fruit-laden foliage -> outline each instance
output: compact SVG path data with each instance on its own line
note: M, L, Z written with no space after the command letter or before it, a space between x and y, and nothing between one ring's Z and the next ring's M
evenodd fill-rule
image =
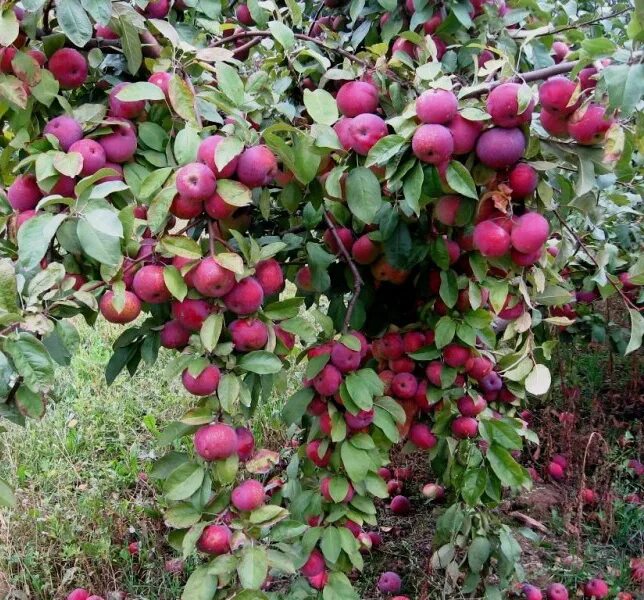
M376 522L375 498L391 498L390 509L400 515L411 507L386 467L390 449L399 443L425 450L434 480L422 488L427 499L447 501L433 544L432 566L446 571L448 585L497 599L521 573L517 539L490 511L508 494L530 486L530 473L519 464L523 443L539 443L527 425L529 397L547 395L552 377L548 365L559 333L607 336L625 354L639 349L644 328L640 310L644 263L636 258L640 246L641 156L642 38L643 6L621 3L606 7L554 3L448 2L369 0L237 4L158 0L149 3L32 1L0 8L0 88L3 257L0 262L2 416L15 422L43 415L52 392L54 364L67 364L79 341L71 316L129 325L118 338L106 370L107 381L155 361L160 347L178 351L166 375L181 378L196 405L160 435L159 445L169 449L151 474L163 490L170 544L185 556L200 556L185 588L184 598L356 598L349 574L362 568ZM287 368L306 359L303 387L285 402L283 417L295 444L281 452L257 449L247 422ZM599 321L591 302L618 294L629 311L631 328ZM401 584L397 573L384 573L380 590L397 594ZM0 502L13 504L11 490L0 481Z

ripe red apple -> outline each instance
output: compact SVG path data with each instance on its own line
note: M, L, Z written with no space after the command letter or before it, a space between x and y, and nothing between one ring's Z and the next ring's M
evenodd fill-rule
M473 240L474 246L483 256L491 258L500 257L504 255L509 251L511 243L511 238L507 231L496 223L490 220L486 220L477 224L474 229Z
M463 396L457 400L457 405L458 409L462 416L467 417L475 417L486 409L487 403L485 399L479 396L475 399L469 396Z
M237 453L241 461L248 461L253 455L255 444L254 436L250 429L243 427L237 427L235 431L237 438Z
M458 106L458 102L455 95L451 91L438 89L427 90L420 95L416 101L415 105L417 115L422 123L444 125L452 121L457 114Z
M215 161L216 148L225 138L220 135L213 135L206 138L200 143L197 154L197 160L202 163L208 166L210 170L214 173L216 178L230 178L235 174L237 167L240 155L234 156L221 170L217 168Z
M323 554L317 549L313 549L307 560L301 568L300 571L305 577L313 577L324 572L326 566Z
M471 121L463 117L458 112L447 125L447 127L452 135L453 139L453 154L459 156L468 153L475 149L476 142L480 135L484 125L479 121Z
M408 498L402 495L398 495L391 499L390 508L393 514L403 516L409 514L411 510L411 504ZM388 483L391 484L391 481Z
M559 583L553 583L548 586L546 590L546 600L569 600L568 592L564 585Z
M428 483L423 486L422 491L423 496L431 500L441 500L445 495L445 491L444 487L438 484L434 483Z
M319 590L324 589L328 582L329 575L327 571L323 571L317 575L306 578L311 586L312 587Z
M561 138L568 137L568 117L558 115L550 112L543 108L540 113L540 118L541 124L546 131L546 132L555 137Z
M454 141L452 135L448 129L442 125L432 124L426 124L418 127L415 132L412 138L412 150L415 156L423 162L436 165L445 161L453 154L454 148Z
M223 267L212 257L206 257L201 260L198 265L193 271L192 280L195 288L204 296L217 298L222 297L229 293L234 287L236 282L234 273Z
M168 98L169 88L169 84L172 77L171 73L165 72L155 72L148 78L148 82L153 84L160 88Z
M539 88L539 98L542 107L554 115L567 116L573 113L578 107L580 103L580 98L573 102L571 100L577 87L575 83L566 77L560 76L548 78Z
M602 141L605 133L613 123L613 119L607 118L605 107L597 104L592 103L586 107L582 107L575 112L569 119L568 124L568 134L579 143L585 145L590 145L598 143Z
M553 55L555 63L557 64L563 61L570 52L570 48L565 42L559 41L555 41L552 45L551 50L551 54Z
M227 309L238 315L248 315L256 312L262 305L264 298L264 293L261 286L255 277L246 277L234 285L231 291L226 294L223 299Z
M333 127L343 148L346 150L350 150L353 146L354 140L350 130L350 126L353 119L346 117L341 117L335 124Z
M342 374L336 367L330 364L326 364L323 368L313 379L313 386L318 393L323 396L333 396L340 386L342 382Z
M88 76L88 64L86 59L83 54L72 48L61 48L53 53L50 57L48 63L48 68L63 89L72 89L77 88L84 84Z
M187 391L194 395L201 396L207 396L213 394L218 387L221 375L219 368L215 365L208 365L196 376L191 375L187 368L184 370L182 376L182 382Z
M411 427L409 433L409 439L413 444L419 448L427 450L435 447L438 442L438 440L435 435L431 431L429 426L423 423L414 423Z
M85 138L75 142L69 147L69 152L75 152L80 154L82 158L82 165L81 176L85 177L93 174L105 166L106 162L106 155L102 146L94 140L89 138Z
M352 119L349 125L349 132L352 142L352 147L354 151L361 155L366 156L371 148L383 137L385 137L388 133L387 125L383 119L375 114L365 113L357 116Z
M197 542L197 549L202 552L216 556L230 552L230 547L232 536L231 530L225 525L218 525L214 524L206 526Z
M380 243L372 241L367 234L366 234L359 237L352 245L351 252L354 261L362 265L367 265L374 262L382 252L382 247Z
M233 489L231 496L231 502L236 509L243 512L253 511L263 505L265 500L265 493L263 485L258 481L250 479L244 481Z
M418 384L417 380L413 374L405 372L401 372L396 374L393 378L391 384L391 392L397 397L401 399L410 399L414 397L417 391Z
M21 211L34 210L43 195L38 186L37 181L35 176L30 174L25 174L17 177L9 187L7 191L7 199L14 210Z
M203 202L195 200L178 195L176 195L173 200L170 207L170 213L180 219L189 220L200 215L202 213L204 206Z
M82 588L75 589L67 596L67 600L87 600L90 595L88 591Z
M107 161L114 163L123 163L129 161L135 154L137 147L137 141L136 130L134 126L130 121L122 119L116 124L110 122L113 132L99 138L98 141L103 148Z
M99 303L99 309L104 318L109 322L121 324L128 323L136 319L141 311L141 303L138 297L133 293L129 291L125 291L124 296L125 303L121 311L117 310L114 305L114 294L111 290L107 290L102 296Z
M176 176L176 185L178 193L183 197L189 200L198 201L204 201L214 194L216 187L216 179L214 174L205 164L198 162L187 164L179 169Z
M223 423L213 423L199 428L195 434L194 439L194 447L198 455L207 461L213 461L227 458L237 452L238 440L236 432L230 425Z
M252 26L254 23L250 10L246 4L239 4L235 9L235 16L241 25Z
M519 83L503 83L492 90L488 96L486 104L487 111L490 115L495 126L506 128L513 128L530 122L535 103L533 98L523 112L519 112L519 93L522 87Z
M347 412L343 415L348 428L353 431L361 430L369 426L373 422L374 416L374 409L369 410L361 410L355 415Z
M361 352L352 350L340 342L335 342L331 351L331 363L343 373L347 373L358 369L362 360L362 356Z
M135 274L132 285L134 293L143 301L152 304L160 304L166 302L171 299L171 294L165 283L163 272L164 267L160 265L145 265Z
M530 584L526 583L521 586L521 591L525 600L542 600L543 597L541 591L536 587Z
M268 328L265 323L255 318L247 318L245 319L238 319L230 323L228 327L230 332L235 350L241 352L245 352L262 349L268 341Z
M398 593L401 590L402 584L400 576L394 572L389 571L381 574L379 578L377 586L380 591L386 594Z
M542 249L549 236L550 228L547 220L541 214L534 212L527 212L514 221L512 227L511 238L512 246L517 250L525 254L530 254Z
M371 83L364 81L350 81L341 86L336 96L336 100L339 111L346 117L355 117L364 113L373 113L377 110L379 101L378 94L378 89Z
M469 348L456 344L448 344L443 350L443 359L449 366L457 368L464 366L469 358L471 357L471 351Z
M176 320L171 320L166 322L160 332L160 342L161 346L170 349L182 349L189 343L190 331L184 327Z
M263 186L270 184L273 180L278 171L278 166L276 157L268 147L263 145L247 148L239 158L236 171L238 180L245 185L251 188Z
M139 116L145 110L145 100L129 101L125 101L118 99L118 95L123 89L127 88L130 84L126 82L121 82L114 87L110 92L108 98L109 116L118 118L133 119ZM168 0L160 0L164 1Z
M149 18L157 19L161 19L165 18L168 14L170 9L170 0L152 0L145 6L144 14Z
M67 152L72 144L82 139L83 135L82 126L74 118L65 115L61 115L50 120L43 129L43 134L49 134L58 139L61 150Z
M476 147L476 154L478 158L484 165L494 169L500 170L511 166L518 162L523 155L526 147L526 141L523 132L518 128L507 129L496 127L482 133L477 142Z
M461 416L456 418L451 424L451 430L453 435L458 439L474 438L478 433L478 423L476 419L472 417Z
M336 229L336 233L347 252L351 253L354 242L353 232L348 228L341 227ZM325 244L332 253L338 255L341 251L335 236L332 231L329 229L324 232L323 239Z
M535 169L529 165L524 163L518 163L510 172L508 176L509 185L512 189L512 198L516 200L525 198L530 195L536 190L539 180L538 175Z
M320 445L322 444L322 440L313 440L306 445L306 455L317 467L323 468L327 466L330 462L331 457L332 453L328 447L324 455L320 456L319 451Z
M560 465L554 462L550 462L547 468L548 474L556 481L561 481L565 478L564 468Z

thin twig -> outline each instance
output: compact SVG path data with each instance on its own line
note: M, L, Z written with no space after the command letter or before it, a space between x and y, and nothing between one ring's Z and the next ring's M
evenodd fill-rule
M587 21L579 21L575 23L556 28L552 26L548 26L547 30L539 33L533 36L530 35L534 30L520 30L511 35L512 38L517 39L542 37L548 35L555 35L562 32L587 26L616 17L624 13L632 10L632 6L628 6L620 10L604 16L597 17Z
M554 209L553 211L562 226L569 232L584 251L594 265L599 269L601 269L601 267L594 255L590 253L588 248L577 233L570 227L562 217L558 210ZM608 280L613 287L618 293L627 307L639 311L637 312L644 310L644 307L640 308L635 305L618 285L613 280L609 275Z
M211 257L215 257L215 240L216 236L214 226L214 221L210 219L208 223L209 243L209 252Z
M324 7L324 3L320 2L317 10L313 16L311 23L311 24L307 33L310 37L312 33L312 32L319 17Z
M324 217L326 222L336 242L341 253L347 262L354 278L354 283L352 296L347 307L343 324L343 332L347 331L349 326L354 308L361 291L363 283L360 273L353 260L351 255L343 243L329 214L325 210Z

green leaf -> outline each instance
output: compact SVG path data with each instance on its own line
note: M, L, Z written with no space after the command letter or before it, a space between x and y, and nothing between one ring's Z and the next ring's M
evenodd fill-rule
M441 271L440 273L441 283L439 293L441 298L449 308L453 308L455 305L458 298L458 285L456 275L452 270L448 271Z
M399 135L394 134L392 135L388 135L382 138L370 149L366 159L365 166L368 167L379 164L384 165L400 152L406 144L405 139Z
M121 45L127 61L128 70L132 75L136 74L141 66L143 60L141 43L138 31L126 16L119 16L119 22L121 29Z
M158 86L152 83L141 81L140 82L130 83L124 86L118 92L116 96L117 99L124 102L128 102L144 100L149 100L153 101L158 100L165 100L165 95L162 89Z
M233 180L223 179L217 179L217 192L226 203L232 206L243 207L252 203L251 191L248 187L241 183Z
M215 348L219 340L223 325L223 314L219 313L215 313L210 315L209 315L203 323L200 332L200 338L204 347L208 352L212 352Z
M238 366L247 371L263 375L277 373L282 369L282 364L280 360L277 356L270 352L260 350L251 352L242 356L238 363Z
M12 490L6 482L2 479L0 479L0 505L8 508L12 508L16 506L16 499L14 494Z
M403 184L403 191L406 202L416 215L420 215L420 206L419 202L422 190L424 179L424 173L423 168L420 162L417 162L405 178Z
M323 600L359 600L359 597L347 576L343 573L336 571L330 573L327 585L324 587L323 594Z
M169 235L161 238L159 243L164 252L177 256L190 259L196 259L201 258L202 254L200 245L194 240L185 236L175 236Z
M447 169L446 177L449 185L453 190L469 198L478 199L478 195L474 181L466 167L458 161L452 160Z
M193 494L201 487L205 474L204 468L197 464L192 462L188 462L181 465L171 472L163 485L164 494L168 500L183 500L189 498Z
M486 537L479 536L473 539L468 550L468 563L472 572L479 573L490 557L491 551L491 545L489 541Z
M330 93L325 90L319 88L313 91L305 89L303 97L304 104L310 116L315 122L331 126L338 120L339 115L336 101Z
M0 260L0 311L7 313L14 313L18 312L18 295L15 269L12 261L8 258L4 258Z
M351 480L358 482L363 480L367 475L371 467L370 451L361 450L352 445L350 441L344 441L341 446L341 456L344 467Z
M376 216L382 205L381 189L377 178L373 172L369 169L364 167L358 167L350 172L346 181L346 190L347 202L350 210L355 216L366 224L370 224L374 222Z
M335 563L338 559L342 549L341 546L340 535L337 528L332 526L325 527L320 544L320 547L325 558L327 560L331 563ZM348 490L348 481L346 485Z
M81 0L81 3L85 9L94 19L94 20L103 25L108 25L112 14L112 5L111 0Z
M212 600L217 592L217 576L209 574L207 564L196 568L192 573L186 583L181 596L182 600Z
M438 322L435 329L435 344L439 349L444 347L452 341L456 332L456 323L448 316L443 316Z
M260 546L246 546L241 552L240 556L241 560L237 568L237 571L241 586L245 589L259 590L261 586L266 578L268 571L268 560L265 548Z
M24 223L18 231L17 239L19 248L18 253L20 262L26 270L30 270L36 267L45 255L50 244L59 226L66 218L68 214L62 213L56 214L48 213L44 213L33 218Z
M4 98L11 103L22 109L27 108L28 94L24 87L24 85L18 78L11 75L0 75L0 98Z
M189 85L182 78L175 74L170 80L168 87L168 97L173 110L182 118L189 123L195 126L197 125L197 119L195 105L195 97L193 92Z
M629 309L630 320L631 324L631 333L628 345L624 354L628 354L637 350L641 347L644 334L644 316L638 311L634 309Z
M166 286L171 293L173 297L177 298L180 302L184 300L188 291L187 286L179 270L175 267L171 265L164 266L163 275L164 281Z
M196 160L198 150L200 142L201 141L197 129L188 125L177 133L173 147L175 156L178 163L182 165L192 162Z
M365 384L364 381L358 374L354 373L346 376L345 383L349 394L356 405L362 410L370 410L373 405L373 400L372 395Z
M99 262L111 266L117 266L121 258L121 251L120 238L103 232L95 228L87 218L79 218L76 230L81 245L85 253Z
M311 388L302 388L289 397L282 410L282 417L285 423L289 425L294 424L299 424L303 415L304 415L314 395L314 390Z
M508 451L500 445L494 443L490 445L485 456L493 471L503 485L515 489L529 484L530 480L526 470L520 465L519 465Z
M15 396L16 404L19 410L24 416L35 419L40 419L45 413L45 403L42 397L25 385L21 385L18 389Z
M240 106L244 100L244 85L235 68L225 63L220 63L216 66L218 89L236 106Z
M35 392L47 391L54 383L54 367L53 362L43 343L30 333L22 332L13 337L6 338L4 345L4 351L10 356L17 371L23 378L25 384Z
M6 47L11 46L18 36L19 32L19 22L12 8L9 7L0 12L0 46Z
M644 94L644 65L640 63L632 65L616 65L605 68L600 71L602 77L606 84L611 109L619 109L621 117L629 117Z
M233 159L241 154L244 148L244 143L239 138L231 136L225 138L217 144L215 151L215 165L219 170L223 170Z
M295 39L293 31L283 23L278 21L268 21L268 27L276 40L285 50L291 49L295 43Z
M548 367L542 364L536 364L530 373L526 378L524 383L526 391L531 394L539 396L544 395L549 390L551 383L551 375Z
M82 47L91 39L93 30L91 22L87 14L81 4L78 0L58 0L56 7L56 15L58 23L67 37L78 47Z
M468 468L463 477L461 492L462 497L469 506L475 506L486 489L488 477L486 469L478 467L474 468Z

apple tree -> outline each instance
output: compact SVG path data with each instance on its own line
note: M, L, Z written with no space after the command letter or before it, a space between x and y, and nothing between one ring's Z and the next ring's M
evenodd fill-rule
M0 7L0 190L3 232L0 265L0 415L15 422L41 417L52 394L55 364L67 365L79 342L73 317L124 325L106 369L107 381L155 361L161 346L177 353L169 370L195 398L194 407L160 434L159 445L169 450L151 472L161 488L170 544L185 556L199 556L183 598L358 598L351 582L376 542L377 504L385 501L396 515L411 510L398 474L387 467L392 448L427 453L427 500L444 503L433 544L432 567L445 570L447 586L497 599L522 574L519 542L494 510L506 496L531 486L521 448L539 441L529 427L531 397L547 395L552 377L548 366L560 329L600 331L591 302L617 295L630 316L630 332L607 330L622 353L637 351L644 331L641 303L641 154L644 5L624 2L597 7L594 3L394 0L201 2L197 0L134 1L25 0ZM284 404L283 423L294 443L280 451L254 448L253 413L272 393L283 394L285 374L299 364L302 385ZM11 490L0 481L0 501L12 504ZM382 591L397 592L395 578L382 583Z

